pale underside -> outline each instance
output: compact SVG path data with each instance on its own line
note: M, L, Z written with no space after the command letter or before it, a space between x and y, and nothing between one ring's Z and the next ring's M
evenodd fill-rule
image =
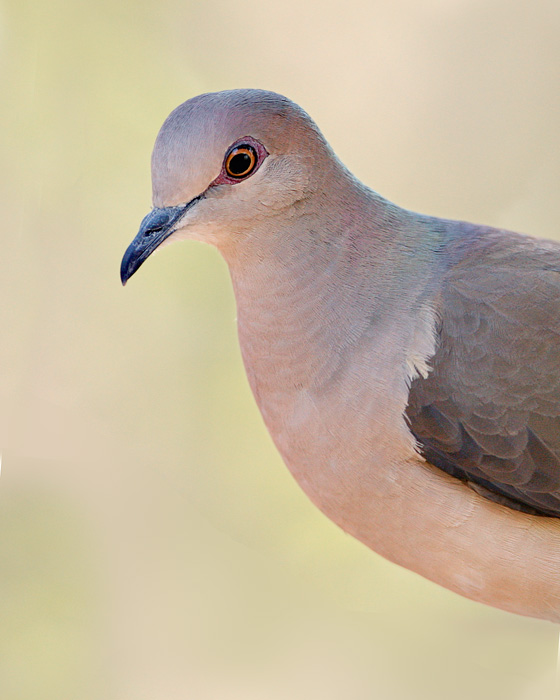
M332 347L314 339L320 332L312 327L303 338L295 304L284 304L269 320L247 284L236 284L241 344L249 379L269 430L292 473L312 500L337 524L383 556L467 597L520 614L560 621L560 520L526 511L559 514L559 417L560 247L520 237L493 240L491 234L446 272L433 300L437 346L426 359L426 337L413 331L411 337L363 335L343 368L332 369ZM317 370L320 375L333 374L328 389L315 387L306 380ZM394 359L394 348L408 345L408 356ZM283 328L297 328L297 343L292 343ZM411 362L420 369L408 391ZM476 493L465 481L488 485ZM298 355L313 359L313 367L297 360ZM426 462L418 452L418 447L435 466ZM414 318L425 323L416 309Z

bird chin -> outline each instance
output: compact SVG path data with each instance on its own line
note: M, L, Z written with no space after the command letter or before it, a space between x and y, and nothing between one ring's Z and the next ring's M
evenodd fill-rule
M186 227L176 230L162 241L156 250L160 250L168 246L173 243L179 241L186 240L190 237L186 233Z
M176 230L163 241L158 248L160 249L169 245L175 242L193 240L217 246L220 238L216 226L210 223L200 223L192 220Z

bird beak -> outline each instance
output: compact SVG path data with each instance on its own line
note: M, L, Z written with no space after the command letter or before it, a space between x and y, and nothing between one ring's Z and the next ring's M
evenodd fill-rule
M120 272L122 284L125 285L128 280L159 245L176 230L175 225L182 217L201 197L197 197L186 204L177 206L161 208L156 207L142 220L139 231L127 249L122 259Z

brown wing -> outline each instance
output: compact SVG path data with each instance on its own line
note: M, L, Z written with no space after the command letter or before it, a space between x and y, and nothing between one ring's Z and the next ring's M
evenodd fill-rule
M407 418L425 456L434 465L473 484L485 495L515 508L529 512L560 517L560 245L494 231L481 245L479 240L445 275L439 299L438 349L430 364L433 369L427 378L417 378L411 385Z

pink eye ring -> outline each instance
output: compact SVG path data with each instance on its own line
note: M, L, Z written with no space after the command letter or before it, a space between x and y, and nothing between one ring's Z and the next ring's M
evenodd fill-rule
M251 136L247 135L236 140L226 151L222 165L221 171L217 178L212 182L210 186L229 184L233 185L244 181L254 174L261 166L269 154L264 145Z

